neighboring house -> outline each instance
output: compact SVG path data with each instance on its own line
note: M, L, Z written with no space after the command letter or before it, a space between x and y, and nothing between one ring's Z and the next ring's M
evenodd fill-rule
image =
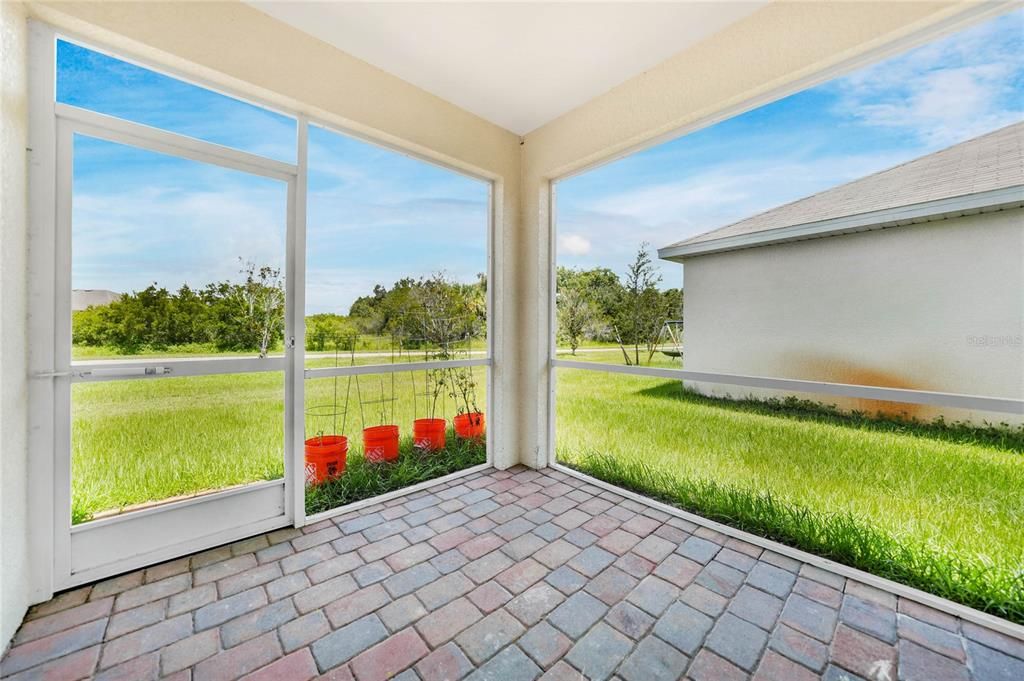
M1016 398L1024 394L1024 125L1019 123L660 249L659 257L683 264L686 290L684 365L689 370L813 380ZM947 419L1021 423L1021 417L812 395L800 395L846 408L900 413L928 420L942 413ZM766 396L773 393L723 385L694 385L705 393Z
M72 311L78 311L83 310L91 306L102 306L118 300L122 294L113 291L101 289L72 289L71 305Z

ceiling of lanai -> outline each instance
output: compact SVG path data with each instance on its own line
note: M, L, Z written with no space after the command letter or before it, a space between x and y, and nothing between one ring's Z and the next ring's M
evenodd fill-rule
M627 2L495 3L473 2L380 3L249 0L249 4L290 25L517 134L524 135L744 17L766 4L766 0L743 2Z

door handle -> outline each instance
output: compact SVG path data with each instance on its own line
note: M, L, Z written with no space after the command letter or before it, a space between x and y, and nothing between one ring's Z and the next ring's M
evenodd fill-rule
M78 372L78 376L117 377L148 376L153 376L164 375L172 373L171 367L160 367L144 366L139 367L97 368Z

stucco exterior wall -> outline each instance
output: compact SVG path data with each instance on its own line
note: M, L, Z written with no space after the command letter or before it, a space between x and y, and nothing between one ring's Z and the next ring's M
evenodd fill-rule
M690 370L812 380L1012 398L1024 397L1024 208L909 226L687 258L683 266L686 292L684 366ZM929 420L941 414L950 420L1022 422L1018 416L816 395L800 396L844 408L906 415ZM771 396L778 391L760 391L734 386L695 384L698 389L713 394Z
M518 371L525 382L518 402L521 449L524 464L542 466L553 448L548 427L551 384L546 354L551 333L548 303L551 294L548 275L551 252L551 181L603 160L697 129L809 86L838 73L930 39L1005 6L963 2L790 2L778 0L692 47L527 135L523 146L521 247L518 264Z
M27 30L24 7L16 3L0 3L0 181L0 653L14 634L29 603L27 472L27 348L26 327L27 307L26 238L27 183L26 179L27 111Z

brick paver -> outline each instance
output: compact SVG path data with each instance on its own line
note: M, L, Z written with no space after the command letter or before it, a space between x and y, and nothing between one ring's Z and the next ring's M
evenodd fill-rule
M434 681L560 681L759 680L1018 681L1024 678L1024 640L1009 636L679 518L556 471L532 471L519 467L506 471L489 470L303 528L279 530L65 592L31 609L0 665L5 679L279 679Z

